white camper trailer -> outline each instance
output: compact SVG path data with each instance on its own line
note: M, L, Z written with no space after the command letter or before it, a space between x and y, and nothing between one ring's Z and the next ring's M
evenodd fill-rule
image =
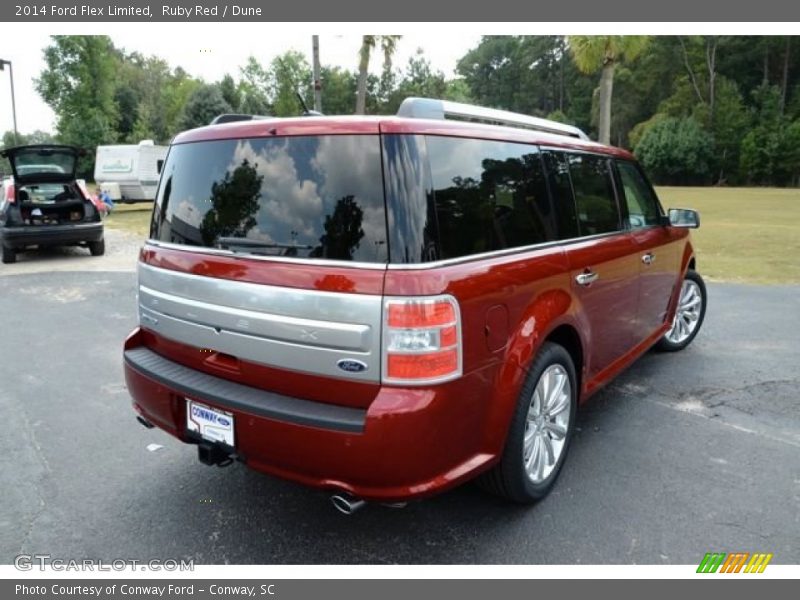
M119 185L119 199L112 196L112 200L126 202L149 201L155 198L159 175L159 163L163 163L167 153L167 147L154 145L153 140L144 140L137 145L114 145L98 146L97 150L94 177L98 186L109 191L116 190L114 184Z

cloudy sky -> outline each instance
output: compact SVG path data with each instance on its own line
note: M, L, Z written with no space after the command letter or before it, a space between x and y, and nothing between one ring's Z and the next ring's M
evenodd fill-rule
M103 27L96 25L83 29L85 33L108 33L116 46L148 55L157 55L167 60L172 67L180 66L193 75L209 81L219 80L225 73L237 74L239 68L251 54L263 63L267 63L276 55L290 49L301 51L310 59L312 30L308 26L264 23L254 24L191 24L181 25L157 23L150 25L130 24L126 26L110 25ZM48 30L47 25L18 24L13 29L5 28L0 39L0 58L13 62L18 129L25 134L37 129L53 131L55 126L54 114L35 91L33 81L44 67L42 50L50 43L49 33L79 33L72 24L67 31ZM445 38L408 30L399 43L395 64L401 66L421 47L436 69L452 76L457 60L479 41L481 35L469 32ZM335 32L328 26L329 33L320 35L321 63L356 69L360 38L357 31ZM8 70L0 72L0 133L13 128ZM371 69L379 72L381 60L378 56L371 64Z

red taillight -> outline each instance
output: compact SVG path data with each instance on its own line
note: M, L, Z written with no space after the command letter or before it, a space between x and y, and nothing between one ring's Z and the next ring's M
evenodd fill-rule
M448 350L426 354L389 354L387 358L388 374L391 379L427 379L446 376L458 371L458 350L454 348Z
M451 296L390 298L385 301L385 321L383 334L384 346L384 362L383 382L393 384L424 384L437 383L458 377L462 371L462 355L460 335L460 319L457 301Z
M8 184L5 188L5 200L10 204L15 204L15 189L13 184Z
M455 309L448 301L428 302L410 301L406 303L394 303L388 305L388 327L403 328L422 328L439 326L455 322Z
M457 331L456 326L450 326L445 328L440 331L440 346L445 347L455 346L457 343Z

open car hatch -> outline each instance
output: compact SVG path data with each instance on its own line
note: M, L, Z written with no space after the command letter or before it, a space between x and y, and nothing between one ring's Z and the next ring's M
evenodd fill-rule
M85 154L84 150L70 146L62 145L29 145L4 149L0 154L9 160L12 170L15 182L20 185L28 183L67 183L75 180L78 158Z

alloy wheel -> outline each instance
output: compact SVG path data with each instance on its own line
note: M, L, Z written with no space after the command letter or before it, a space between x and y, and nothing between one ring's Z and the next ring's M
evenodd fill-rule
M526 420L523 448L523 463L529 479L536 484L540 484L548 478L555 468L564 449L570 419L572 390L569 377L565 368L559 364L552 364L542 374L531 397Z
M698 325L699 319L702 312L703 297L699 285L695 282L689 279L684 279L682 286L678 306L672 323L672 327L666 335L667 340L674 344L681 344L693 334Z

